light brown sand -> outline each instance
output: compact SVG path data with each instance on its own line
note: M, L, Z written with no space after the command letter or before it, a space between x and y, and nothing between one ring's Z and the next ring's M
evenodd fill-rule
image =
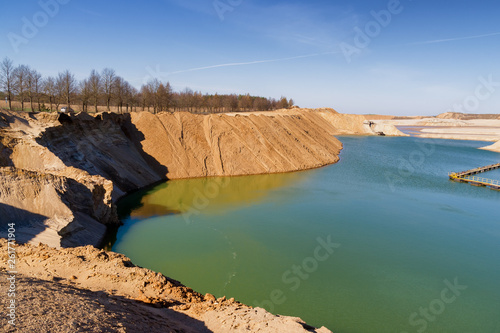
M457 119L423 118L425 119L411 119L389 120L384 120L380 122L398 126L402 126L413 127L418 133L413 136L425 138L452 139L457 140L472 140L496 142L500 140L500 120L486 119L463 120Z

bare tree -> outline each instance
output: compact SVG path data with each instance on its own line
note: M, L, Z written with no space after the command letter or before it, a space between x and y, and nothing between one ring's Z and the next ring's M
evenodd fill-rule
M70 108L71 106L71 101L72 95L76 92L77 88L77 82L73 74L68 70L58 74L57 85L61 87L62 87L64 99L67 103L67 107Z
M168 112L172 105L172 100L173 90L169 82L167 82L165 86L165 92L164 101L166 109Z
M60 84L58 84L59 79L57 78L55 82L55 100L56 110L59 110L59 106L62 102L63 104L65 93L64 86Z
M40 85L41 79L42 77L40 73L34 69L30 69L28 66L27 70L26 87L27 88L26 92L29 99L31 111L34 111L35 109L33 104L35 100L38 101L38 109L40 112L40 99L39 95L40 91Z
M103 89L106 100L107 111L110 111L110 103L113 96L114 84L115 86L117 76L114 70L109 68L105 68L103 71L101 76Z
M91 97L91 85L89 79L84 79L86 80L81 81L79 85L79 94L82 105L82 112L88 112L88 104Z
M147 84L147 88L151 95L151 103L153 107L153 112L155 115L158 111L159 101L158 91L161 83L157 78L150 80Z
M160 84L156 93L157 94L158 108L158 112L162 112L167 103L168 103L169 95L165 86L163 83L160 83Z
M123 114L123 103L125 98L126 92L126 82L123 78L119 77L118 76L115 80L114 85L114 90L113 88L115 98L116 100L118 111Z
M203 103L203 97L202 93L198 91L199 92L194 92L192 98L191 105L195 113L196 112L200 112L202 111Z
M253 102L251 97L248 93L247 95L241 96L239 98L238 109L239 107L240 111L249 111L251 110L253 106Z
M224 102L224 106L226 109L227 112L228 110L232 112L236 111L238 107L238 98L237 96L233 94L234 95L226 95L225 98Z
M32 74L33 74L34 91L36 98L38 107L38 111L41 111L40 99L42 91L43 80L42 75L38 72L34 70Z
M56 97L57 93L56 84L56 79L53 77L48 77L43 83L43 87L42 89L49 99L50 107L50 111L53 111L52 106L53 103L56 103ZM56 105L56 111L58 108L58 102Z
M210 95L206 94L205 94L202 99L202 107L208 112L210 112L211 108L210 101Z
M215 95L211 96L211 98L209 100L209 107L212 112L217 112L220 110L221 104L221 100L220 96L216 93Z
M145 111L146 105L149 111L151 103L151 92L149 89L149 85L144 85L141 87L140 96L142 108L142 111Z
M27 71L26 82L26 94L28 98L30 104L30 108L32 112L33 110L33 101L35 96L34 95L34 78L33 71L35 71L28 67Z
M13 72L14 80L14 90L19 99L21 103L21 109L24 110L24 102L26 97L27 87L27 82L29 74L29 67L24 65L19 65L21 66L16 67Z
M157 79L153 79L143 86L139 92L121 77L118 77L113 69L105 68L100 75L96 70L92 70L89 77L80 83L76 81L74 75L68 70L58 74L57 78L50 77L43 81L39 72L24 65L14 67L12 61L8 58L4 58L0 65L0 91L5 92L9 107L12 108L12 101L17 97L21 104L21 108L24 109L24 102L29 101L31 110L35 110L34 102L38 103L38 110L41 110L41 102L49 102L51 112L54 103L58 110L60 103L66 103L70 108L72 100L75 104L81 102L84 111L88 111L88 104L93 105L94 112L98 112L100 102L105 102L107 111L110 111L111 103L116 104L119 113L128 112L141 105L143 110L153 108L154 113L165 111L186 111L198 113L209 112L228 112L258 110L262 111L273 110L281 108L289 108L294 105L294 101L285 97L279 99L259 97L248 95L229 95L207 94L187 88L180 92L174 92L169 82L163 83Z
M90 91L90 97L92 100L94 104L94 108L96 113L98 112L98 106L99 98L103 91L102 82L101 77L97 71L93 70L92 69L90 76L88 80Z
M129 112L129 107L135 103L135 99L137 92L137 90L121 77L117 77L115 81L114 88L114 96L116 100L119 113L123 113L123 107L126 106L126 112Z
M278 102L276 99L272 98L269 99L270 110L279 109Z
M130 108L130 112L134 111L133 110L133 106L136 105L136 104L138 93L137 89L132 86L127 82L125 81L126 90L125 99L126 111L128 114L129 110L129 106Z
M254 99L253 104L253 109L259 111L267 111L271 109L270 100L269 100L266 98L260 97L258 97Z
M187 111L191 112L194 105L194 91L189 88L185 88L185 90L181 92L181 96L180 101L182 105Z
M11 103L13 90L14 81L14 77L13 73L15 68L14 68L12 60L6 57L0 64L0 88L6 92L8 101L9 110L13 109Z
M289 102L287 98L282 96L279 101L278 104L277 108L280 109L286 109L290 107Z

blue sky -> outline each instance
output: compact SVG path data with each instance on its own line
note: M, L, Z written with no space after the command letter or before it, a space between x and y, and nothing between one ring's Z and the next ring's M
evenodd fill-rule
M136 87L152 76L171 83L177 91L187 87L207 93L245 93L278 98L282 95L293 98L300 107L331 107L343 113L371 113L405 115L434 115L454 109L477 113L500 113L500 72L500 4L496 1L429 1L425 0L357 1L340 1L162 0L152 1L42 0L38 1L4 1L0 13L0 58L9 57L17 64L28 64L45 75L56 75L59 71L70 69L78 79L83 79L94 69L110 67ZM34 33L25 27L26 22L39 25ZM374 19L373 13L384 13L381 24ZM492 82L484 88L484 80Z

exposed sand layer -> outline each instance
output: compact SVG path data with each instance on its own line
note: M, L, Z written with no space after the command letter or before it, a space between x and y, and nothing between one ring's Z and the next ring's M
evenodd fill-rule
M453 139L460 140L490 141L495 142L500 140L500 120L496 119L475 119L467 120L451 118L425 118L421 119L404 119L382 120L378 122L398 127L403 126L411 128L415 136L425 138Z
M169 179L215 176L226 176L275 173L310 169L337 162L341 144L333 135L351 134L356 135L373 135L380 131L385 131L387 135L405 135L389 125L374 130L365 124L363 116L340 114L331 109L293 109L270 112L257 112L208 115L196 115L185 113L164 113L156 115L145 112L132 114L131 121L144 138L141 142L143 151L168 168L167 175Z
M500 114L469 114L453 112L446 112L436 116L436 118L447 119L456 119L465 120L484 119L500 119Z
M287 172L318 167L337 162L341 144L333 135L335 129L315 113L290 114L286 113L231 115L194 115L186 113L164 113L156 115L144 112L131 114L131 121L144 138L141 142L143 151L168 168L167 177L171 179L213 176L227 176Z
M398 119L384 119L377 121L381 124L385 124L401 128L405 127L413 136L425 138L462 140L487 141L496 142L494 144L480 148L497 152L500 152L500 115L496 114L479 115L452 113L451 112L442 114L436 117L424 118Z
M327 328L316 329L308 325L299 318L273 315L260 308L252 308L237 302L233 299L217 298L209 294L202 295L176 281L144 268L136 267L123 255L96 249L90 246L64 249L59 250L43 245L37 246L28 244L16 246L17 257L16 304L17 321L15 330L7 321L7 317L3 314L0 324L2 332L267 332L330 332ZM7 294L7 273L2 265L0 272L1 290L2 296ZM0 261L7 262L7 241L0 238ZM2 313L7 314L6 302L1 302Z
M0 171L0 219L3 227L8 222L16 222L19 240L36 243L41 242L54 247L65 246L75 246L100 243L108 225L118 225L115 208L111 201L111 192L113 185L110 181L98 176L91 176L85 173L81 179L76 179L54 173L35 172L11 167L2 167ZM0 235L5 234L7 228L3 228Z

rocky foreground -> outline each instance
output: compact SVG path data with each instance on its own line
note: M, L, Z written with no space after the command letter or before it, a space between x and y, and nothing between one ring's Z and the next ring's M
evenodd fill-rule
M331 109L294 109L278 111L235 114L197 115L186 113L161 113L156 115L146 112L121 115L104 113L96 115L0 112L0 220L3 225L15 222L16 241L29 244L16 246L17 270L18 330L24 332L104 332L206 332L262 331L269 332L328 332L325 328L316 330L297 318L275 316L262 309L254 309L231 300L217 299L210 295L201 295L162 275L133 265L125 256L93 248L102 243L107 227L118 224L115 201L127 193L166 179L275 173L310 169L337 162L343 145L333 136L343 134L374 135L404 135L393 126L368 121L362 116L340 114ZM1 259L6 262L6 241L0 239ZM0 270L2 288L6 287L7 270ZM3 329L8 331L13 329L2 321ZM7 237L5 228L0 231L0 237Z

